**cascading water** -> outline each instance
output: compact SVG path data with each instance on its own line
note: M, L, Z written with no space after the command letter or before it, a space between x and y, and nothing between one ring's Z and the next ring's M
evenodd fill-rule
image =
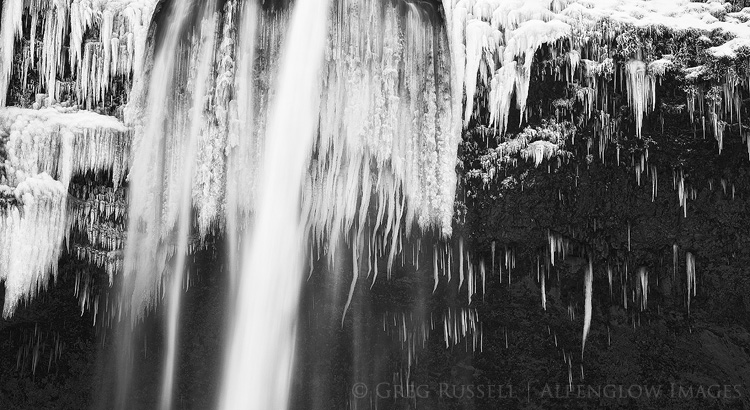
M236 302L231 319L229 345L219 408L223 410L240 409L286 409L288 404L296 334L299 294L303 278L302 272L305 253L303 223L300 219L301 190L316 130L320 90L320 74L327 31L328 4L324 0L298 0L292 13L281 56L276 91L271 107L265 148L259 175L257 201L255 205L255 223L244 239L244 252ZM289 113L294 113L294 120L290 122Z

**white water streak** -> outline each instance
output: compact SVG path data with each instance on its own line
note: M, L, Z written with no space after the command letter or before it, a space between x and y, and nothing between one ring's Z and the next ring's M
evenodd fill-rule
M201 24L201 47L198 56L198 69L196 77L196 88L192 101L190 131L185 154L183 158L184 164L181 185L178 225L177 247L175 255L175 265L169 288L167 335L167 352L165 361L160 406L161 410L168 410L172 409L172 403L175 374L175 362L177 354L178 340L178 325L185 272L185 261L188 251L188 237L190 233L192 204L191 192L192 178L195 167L196 147L201 131L204 102L208 79L211 74L213 52L215 45L215 34L216 16L212 11L215 7L214 2L210 1L205 7L204 18Z
M238 285L239 293L232 326L219 409L286 409L288 404L296 334L296 324L300 290L303 278L303 223L299 220L300 204L300 188L303 184L317 125L320 90L320 74L327 31L328 6L325 0L301 0L296 2L281 59L276 98L272 107L261 172L254 230L244 241L246 255Z

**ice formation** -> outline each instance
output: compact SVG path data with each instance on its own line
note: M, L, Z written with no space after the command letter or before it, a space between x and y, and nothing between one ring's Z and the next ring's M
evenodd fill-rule
M93 112L57 106L39 109L26 109L14 107L0 108L0 128L9 134L9 139L6 145L8 154L5 166L7 175L13 185L14 172L19 170L31 175L43 172L62 182L66 189L73 175L88 172L111 172L115 187L120 184L129 167L131 136L130 130L114 117L104 116Z
M32 87L34 92L44 92L50 98L56 101L72 100L87 108L96 107L106 102L110 89L118 82L130 83L130 77L139 77L143 71L146 37L156 0L66 0L54 1L32 0L7 0L3 5L0 35L0 107L6 106L6 97L13 67L16 39L22 34L24 17L29 21L29 41L22 43L20 70L16 72L26 90L28 73L33 71L39 74L40 82ZM65 78L66 73L74 73L71 80Z
M584 323L582 337L582 353L583 353L590 328L592 316L592 306L593 284L593 267L591 259L589 257L588 265L586 269L584 280L584 292L585 296L584 307Z
M686 264L687 300L688 312L690 308L691 299L696 296L696 288L695 259L694 255L690 252L686 252Z
M71 223L87 230L94 244L114 252L121 246L122 233L118 233L116 228L96 223L93 218L101 214L123 213L122 209L100 202L93 206L89 203L86 217L75 211L77 203L69 205L68 188L73 175L94 172L111 173L115 188L128 168L131 135L126 127L116 119L87 111L79 111L74 108L58 106L40 109L0 108L0 130L9 136L6 144L7 158L3 165L6 191L13 193L17 200L10 204L5 201L3 220L6 244L0 248L4 262L1 269L6 282L6 304L4 310L6 316L11 315L22 297L33 297L38 289L46 287L49 275L56 272L58 260L63 248L62 238L67 234ZM117 260L99 250L87 248L76 248L75 254L100 266L106 266L112 276L117 268Z
M2 313L5 318L11 316L21 301L31 299L41 290L47 287L51 276L56 276L58 261L67 229L65 222L66 190L62 183L54 180L46 173L41 173L35 176L27 176L20 170L17 174L18 184L12 188L6 185L0 185L0 280L5 281L5 302Z
M544 161L553 158L562 160L572 155L565 148L566 144L575 137L576 128L566 121L558 123L554 120L544 122L539 126L529 126L516 135L509 135L500 139L496 147L489 149L478 158L482 169L473 169L467 172L467 177L481 179L485 187L496 180L498 176L504 175L503 170L518 165L518 158L531 163L536 167L540 166ZM474 132L483 133L488 129L480 126Z
M371 0L337 1L330 10L331 27L320 86L319 134L315 141L302 194L302 215L315 254L327 251L332 260L341 237L355 249L355 257L372 263L383 254L391 266L413 227L447 236L451 233L456 180L457 147L460 140L460 115L455 115L447 36L417 9L402 10L394 5ZM137 279L133 295L134 313L151 305L175 242L174 232L179 220L179 183L186 169L193 169L192 202L197 215L197 228L203 236L214 228L224 229L231 220L233 227L248 225L256 197L259 159L265 142L268 105L275 95L267 85L275 80L278 48L288 16L255 10L245 2L227 2L215 24L214 52L206 59L197 59L198 34L178 39L183 22L173 20L164 42L164 52L157 52L148 97L145 123L136 124L136 150L131 182L139 187L130 203L131 247L127 251L139 272L157 270L157 274ZM195 85L205 83L211 92L201 110L186 117ZM187 155L179 142L191 127L197 127L199 138L194 157ZM207 60L211 65L210 76L198 79L198 63ZM249 44L251 31L257 29L256 44ZM175 89L189 90L183 95L173 95Z
M328 11L329 30L321 77L313 78L318 134L303 156L281 159L302 167L289 181L300 192L304 238L310 242L309 263L324 253L331 259L346 246L352 255L352 288L366 272L373 284L384 258L389 268L408 252L406 243L413 230L441 239L431 246L435 291L442 276L467 288L469 304L485 283L484 263L477 264L460 239L457 251L446 241L452 232L457 156L462 129L498 137L498 145L481 158L482 170L475 174L487 184L520 159L536 167L553 158L566 159L565 143L575 138L576 127L566 119L576 105L593 123L602 162L608 145L617 142L618 120L611 97L610 82L624 90L640 138L649 114L656 110L656 91L661 79L677 71L688 85L686 106L691 119L713 134L721 151L727 126L740 116L741 92L748 80L727 69L722 86L708 87L700 81L713 70L710 64L684 68L670 55L649 56L640 49L614 59L609 49L615 37L635 27L672 32L722 32L734 37L708 50L709 58L738 58L750 44L747 12L728 13L724 3L680 0L443 0L445 27L414 6L398 7L380 0L338 0ZM79 257L107 270L111 284L124 265L127 299L135 319L157 302L171 277L170 316L178 311L186 255L214 230L227 232L233 262L252 239L243 236L259 209L263 179L286 182L263 173L264 152L281 134L282 122L268 109L278 103L277 72L290 17L287 11L268 13L247 0L209 1L200 13L192 2L177 1L150 71L146 63L147 35L155 0L5 0L0 18L0 107L4 107L13 80L40 97L15 102L38 109L7 108L0 111L0 128L9 135L5 186L2 191L2 240L9 252L0 253L0 277L6 281L6 316L24 299L46 285L54 270L68 224L87 239L70 250ZM541 75L568 82L570 95L553 102L556 120L521 129L528 116L530 82ZM448 311L443 318L445 342L456 343L470 332L482 348L475 310ZM73 175L90 171L111 173L114 188L103 190L70 184ZM584 276L583 350L591 327L593 268L591 260ZM657 168L648 163L648 151L631 159L639 186L643 175L651 178L653 198L658 190ZM491 271L510 280L516 254L506 246L496 266L493 242ZM674 170L674 186L684 216L693 191L681 170ZM123 103L114 97L129 100L127 124L92 112ZM568 245L561 235L549 233L550 264L564 256ZM635 279L642 310L648 299L648 273L641 269ZM687 252L688 307L695 292L694 256ZM130 202L118 189L132 162ZM541 49L553 64L550 68L533 66ZM512 111L518 111L519 132L509 132ZM543 307L547 307L544 270L539 274ZM231 266L236 284L241 282L239 266ZM623 305L631 299L623 281ZM176 326L167 331L173 347ZM607 268L611 293L614 272ZM27 253L13 251L27 243ZM123 262L122 245L129 242ZM129 224L127 238L121 224ZM35 261L20 266L22 258ZM93 111L80 111L70 103Z
M714 58L738 58L738 52L750 45L750 29L745 23L747 16L745 12L730 12L730 4L717 1L693 2L686 0L573 0L559 1L537 0L443 0L455 74L462 83L454 86L453 95L466 96L463 123L467 128L475 112L475 96L481 97L480 106L485 106L490 114L489 124L500 136L507 130L509 114L514 100L522 122L526 115L526 105L534 55L544 45L552 55L553 69L539 73L563 78L579 88L579 101L584 98L588 116L596 109L602 117L612 114L607 111L607 93L597 93L598 85L602 77L624 78L631 108L636 122L636 132L639 137L644 116L654 110L656 84L667 71L685 69L686 79L694 81L705 72L696 67L677 67L670 55L657 56L653 61L646 61L643 50L636 48L631 51L630 61L624 64L614 64L609 49L613 39L625 43L627 36L617 37L631 28L646 28L676 33L691 31L701 33L722 32L729 38L722 44L708 49L708 55ZM707 100L705 116L703 94L709 92L698 86L688 99L691 115L698 102L703 121L709 121L721 151L726 117L739 116L738 87L746 82L733 78L731 69L721 93L721 100L729 103L716 107Z

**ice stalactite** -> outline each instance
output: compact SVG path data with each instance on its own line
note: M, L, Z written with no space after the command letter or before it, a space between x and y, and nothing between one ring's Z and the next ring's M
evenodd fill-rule
M640 296L640 306L641 310L646 310L647 306L648 294L648 272L645 267L641 267L638 271L638 289Z
M116 81L129 81L130 76L140 76L144 63L147 31L156 0L95 0L91 1L65 0L51 2L12 0L5 3L3 17L9 24L3 24L0 33L3 56L12 57L14 52L14 34L20 34L22 17L30 19L29 43L24 45L22 71L16 74L25 84L30 71L38 73L41 81L35 87L36 92L45 92L53 101L73 100L87 108L93 108L107 102L107 92ZM5 105L5 99L11 68L0 63L0 107ZM75 73L73 88L69 87L63 77L67 72ZM89 39L84 35L91 30L98 33L98 39ZM64 59L67 49L68 62ZM3 58L4 62L13 58Z
M585 296L584 309L584 322L582 338L582 355L583 353L591 324L592 312L592 297L593 291L592 287L593 277L593 268L591 259L589 257L588 265L586 269L584 281L584 292Z
M696 284L695 261L695 257L691 252L687 252L685 256L686 260L686 272L687 294L687 307L689 312L692 297L696 296L696 291L697 287Z
M683 217L687 217L687 202L689 195L688 189L686 185L683 169L678 171L674 171L673 174L674 184L678 194L678 201L679 205L683 210Z
M24 0L7 0L3 2L0 19L0 107L4 107L6 104L7 91L10 83L14 58L14 45L16 38L21 36L22 24L22 19L24 7Z
M561 259L565 259L569 246L569 242L562 236L558 234L554 233L548 231L547 235L548 239L549 249L549 260L551 265L555 266L556 256L559 255Z
M428 315L416 315L412 312L387 312L382 315L382 321L383 329L387 334L396 336L405 353L408 370L416 363L419 350L426 348L432 331L442 328L443 340L447 348L459 345L462 341L466 341L467 349L473 352L481 352L483 348L483 328L476 309L463 307L451 307L445 309L438 315L434 313Z
M446 13L446 22L450 36L450 47L457 75L461 83L453 88L454 96L462 98L466 94L466 108L463 118L464 127L468 126L474 106L474 98L478 85L477 79L478 73L490 73L481 77L481 86L489 89L489 108L492 126L502 135L507 127L507 121L513 95L515 94L518 109L523 113L525 109L534 52L545 43L554 43L570 34L571 27L559 19L553 19L554 14L539 3L522 7L524 2L505 4L487 1L465 1L443 0Z
M631 60L626 65L626 85L631 108L635 117L636 129L636 135L640 138L644 115L649 113L654 110L656 101L655 94L656 85L654 77L646 71L646 63L636 60Z
M54 180L44 172L34 176L25 176L23 172L18 171L18 184L13 188L0 184L0 280L5 281L5 303L3 309L4 318L11 317L21 300L31 300L40 290L46 289L51 275L56 277L58 261L67 229L65 220L66 190L62 183Z
M442 315L444 341L447 349L453 345L457 345L466 337L471 336L471 344L473 351L480 351L482 347L481 342L483 338L481 326L476 310L472 308L449 308Z

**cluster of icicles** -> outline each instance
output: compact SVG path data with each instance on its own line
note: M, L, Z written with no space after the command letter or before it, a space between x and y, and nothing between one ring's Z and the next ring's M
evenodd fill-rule
M716 29L736 38L708 50L708 54L718 58L736 58L738 49L750 44L750 30L743 22L747 20L746 11L730 12L728 3L710 2L622 0L593 1L581 0L549 1L443 0L451 38L451 49L461 51L454 54L454 74L467 98L463 118L465 127L474 118L476 102L490 114L488 126L496 136L504 136L512 103L515 99L522 122L526 116L529 81L533 75L542 75L569 82L573 90L572 96L554 101L558 120L565 114L572 114L574 104L582 104L585 119L594 121L594 137L599 139L599 157L604 162L606 146L616 142L619 125L615 120L615 104L610 99L610 81L625 91L635 120L637 137L641 136L644 118L656 110L656 89L667 72L680 70L672 55L664 55L653 61L643 61L643 50L634 50L634 58L623 64L614 64L610 50L618 34L630 27L654 27L673 32L696 30L707 34ZM687 109L693 123L699 123L705 139L708 127L722 151L725 127L741 120L741 91L749 81L739 77L733 69L727 69L721 86L708 89L698 83L705 66L684 68L684 78L688 84ZM497 174L494 164L515 160L501 155L509 150L532 158L537 167L542 160L566 151L539 139L533 148L514 138L502 143L484 159L482 171L475 172L487 185ZM654 196L657 188L657 169L649 165L647 150L635 170L638 185L643 171L651 174ZM532 67L533 56L544 45L548 46L553 64L543 67ZM679 191L679 204L686 210L686 195ZM750 137L742 133L750 156ZM617 159L619 164L621 150L617 144Z
M443 0L453 51L455 74L466 95L466 104L463 120L467 125L474 113L474 96L480 91L490 113L490 123L502 134L507 126L508 114L514 94L518 110L524 115L534 54L542 45L550 45L554 54L564 53L565 73L558 67L549 74L564 76L571 82L579 71L585 81L581 85L595 95L598 89L596 85L598 75L613 74L612 62L606 47L625 26L646 27L658 26L670 31L697 30L708 33L716 29L738 37L708 51L715 55L733 57L737 49L750 43L750 29L740 22L747 19L739 13L728 13L727 4L718 2L695 3L684 0L673 1L657 0L608 0L595 2L587 0L513 0L509 1L487 0ZM644 114L652 110L654 104L653 91L659 77L672 67L671 56L665 56L648 64L635 59L625 64L621 75L627 83L629 99L639 128ZM727 85L724 112L731 113L736 99L734 93L739 82L737 78L728 78ZM586 98L586 92L582 92L579 98L593 105L594 99ZM719 21L714 15L725 14L724 21ZM564 52L564 42L569 44L570 51Z
M55 102L70 99L89 109L97 107L105 102L112 86L118 81L128 83L130 77L140 78L144 58L147 33L155 0L9 0L3 2L2 17L0 24L0 107L4 106L12 71L21 79L24 91L29 87L36 93L44 93ZM29 38L21 43L20 60L15 58L15 44L25 29L24 20L28 22ZM39 83L32 86L27 83L30 71L38 74ZM71 73L70 81L60 81L67 73ZM127 85L122 91L128 91Z
M383 331L390 335L395 336L406 356L407 370L417 363L417 354L419 350L425 348L431 333L437 328L442 327L443 340L446 348L458 346L464 341L466 350L481 352L483 348L483 329L476 309L464 307L455 308L451 307L446 309L437 317L431 312L428 318L416 316L413 312L387 312L382 315Z
M5 280L6 295L3 315L11 316L21 299L33 297L38 291L48 285L50 276L56 274L58 261L73 220L69 214L78 214L70 204L68 192L72 176L89 172L111 172L116 186L128 168L131 135L125 126L114 118L68 108L21 109L8 107L0 110L0 130L7 135L6 148L7 158L3 166L6 175L1 182L6 197L15 197L13 201L4 200L0 219L3 245L0 249L0 278ZM76 220L78 225L84 224L92 230L100 230L90 216L87 221ZM97 240L110 243L113 250L118 244L99 234ZM108 207L98 204L102 214L106 214ZM104 265L103 257L95 256L91 260L101 260L100 265Z
M19 340L20 346L16 355L16 371L25 374L30 371L32 375L36 374L37 369L41 366L46 366L46 371L49 373L53 365L57 365L57 362L66 346L61 337L59 332L52 330L42 330L37 322L32 329L24 329L20 334Z

